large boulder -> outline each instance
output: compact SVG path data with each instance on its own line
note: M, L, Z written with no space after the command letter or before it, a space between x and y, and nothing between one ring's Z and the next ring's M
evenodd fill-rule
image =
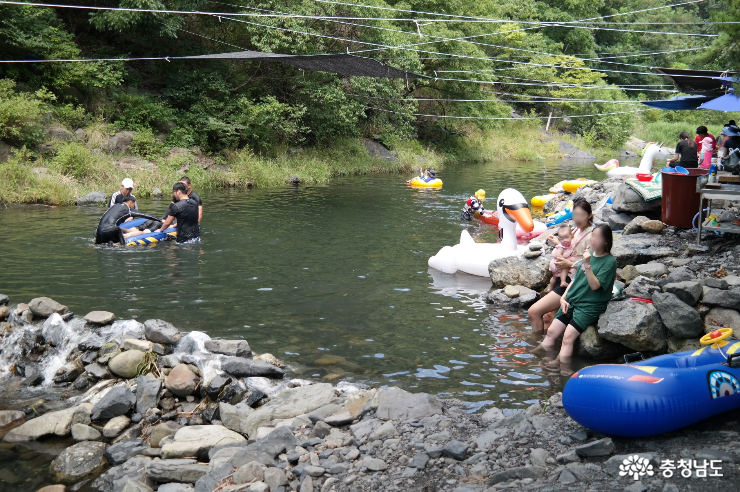
M660 292L660 288L654 280L645 276L640 275L632 279L628 287L624 290L624 294L628 297L633 297L651 299L655 292ZM623 268L623 278L625 273Z
M255 410L248 405L247 402L241 402L235 405L233 405L223 402L219 402L219 415L223 425L229 429L246 435L248 426L247 419Z
M671 256L675 256L675 250L672 248L663 244L664 242L660 236L644 233L640 233L622 237L616 240L612 249L612 254L616 257L619 268L629 264L634 265L645 263L662 258Z
M388 420L417 419L442 413L443 404L435 397L425 393L410 393L399 388L392 387L392 388L383 389L380 393L378 407L376 411L376 416L381 419Z
M579 356L596 360L611 360L627 353L631 350L620 344L605 339L598 334L598 327L594 325L590 325L578 338L578 354Z
M659 278L663 275L666 275L668 272L667 266L662 263L658 262L651 262L646 264L636 265L636 269L639 275L655 279Z
M625 184L621 184L615 191L613 199L612 207L615 211L630 213L659 212L661 209L661 199L652 200L647 202L637 193L630 187Z
M242 431L250 436L263 423L278 419L287 419L311 412L332 402L335 396L333 385L325 383L320 383L312 385L284 390L268 402L260 407L250 414L242 422Z
M35 440L47 435L66 436L70 434L72 426L77 423L88 424L91 422L90 415L90 411L87 405L80 405L75 407L53 412L50 412L28 421L18 427L14 428L7 433L3 439L7 442L19 442Z
M517 309L527 309L539 299L540 295L535 291L523 286L518 285L516 286L508 286L503 289L492 289L488 294L486 299L488 303L493 304L498 307L505 307ZM516 292L516 295L512 297L505 292L507 290Z
M285 374L284 370L263 361L241 357L229 357L221 362L221 369L231 375L238 377L259 377L282 378Z
M154 343L169 344L175 344L179 342L182 336L178 329L168 322L158 319L144 321L144 332L146 339Z
M118 132L112 136L105 142L104 147L109 153L116 154L121 154L127 151L133 142L133 139L137 132L127 131L121 131L123 132Z
M702 320L698 312L693 308L685 303L674 294L670 293L655 293L652 299L663 324L672 335L681 338L694 338L702 334L703 330Z
M56 123L49 126L46 131L46 138L49 140L67 141L65 142L71 141L75 138L73 133L65 128L59 124Z
M105 204L107 196L105 192L101 190L99 190L87 194L77 199L75 203L79 206Z
M67 307L48 297L39 297L31 300L29 304L29 308L34 315L40 317L48 317L55 313L62 314L67 311Z
M489 273L491 277L494 289L503 288L508 285L518 285L538 291L546 287L551 276L549 269L549 264L550 258L543 255L533 259L527 259L520 255L494 259L489 265Z
M128 350L115 356L109 360L108 365L109 370L116 375L123 378L128 379L136 377L139 373L140 369L145 362L146 355L143 351L137 350Z
M106 458L111 465L116 466L123 463L134 456L144 454L150 447L140 438L133 438L114 443L106 449L105 454Z
M199 377L189 369L187 365L183 364L179 364L171 370L164 383L165 387L171 392L177 396L184 397L193 393L200 381Z
M605 207L602 212L602 218L610 227L614 231L620 231L624 230L625 226L631 222L632 216L622 212L617 212L611 207Z
M704 318L704 332L709 333L719 328L732 328L735 333L740 333L740 313L732 309L719 307L715 307L710 309Z
M385 160L391 162L398 162L398 157L388 149L382 144L376 141L367 138L363 138L362 142L368 154L373 158Z
M125 415L131 411L136 403L136 398L133 392L126 386L116 386L107 392L92 408L92 421L106 421L119 416Z
M693 280L687 280L663 285L663 291L674 294L683 302L692 306L696 304L701 297L703 290L699 281Z
M696 274L691 270L685 267L678 267L667 275L667 276L658 280L658 284L662 287L669 284L687 281L691 281L696 279Z
M702 303L707 305L716 306L740 310L740 289L734 288L736 289L725 290L713 288L706 288L705 286L702 298Z
M104 454L106 449L106 444L101 442L91 441L84 441L73 445L63 451L53 460L49 468L52 478L56 482L66 484L73 484L88 478L94 477L104 470L107 464Z
M173 441L166 443L161 449L161 455L163 459L169 459L196 456L207 456L208 451L216 445L223 445L231 443L237 443L247 441L243 436L220 425L195 425L182 428L175 433Z
M599 332L602 338L620 344L637 351L661 351L665 349L667 333L658 313L653 304L640 301L625 300L627 301L610 302L605 313L601 315L598 322Z

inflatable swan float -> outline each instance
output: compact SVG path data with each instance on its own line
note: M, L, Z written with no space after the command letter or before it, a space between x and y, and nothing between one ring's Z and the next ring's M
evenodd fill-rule
M653 141L647 144L642 153L642 158L639 167L620 167L619 163L616 159L612 159L602 165L594 164L597 169L606 173L608 177L634 177L638 174L651 174L654 160L661 152L661 146Z
M428 263L430 267L445 273L452 274L459 270L469 274L485 277L489 276L488 266L491 261L496 259L515 255L519 252L528 249L524 246L518 246L515 229L518 223L525 232L531 232L534 228L534 223L527 202L521 194L516 190L509 188L504 190L498 195L497 208L501 238L501 243L476 243L467 231L462 231L459 245L451 246L445 246L435 255L430 258Z

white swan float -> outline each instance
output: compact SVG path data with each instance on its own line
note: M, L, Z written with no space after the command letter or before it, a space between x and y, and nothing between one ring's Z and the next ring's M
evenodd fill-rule
M662 153L660 145L654 142L651 142L647 144L642 153L642 158L639 167L620 167L617 160L613 159L602 165L594 164L597 169L606 172L607 177L634 177L638 174L651 174L654 160L658 155Z
M503 190L498 196L497 205L501 243L476 243L467 231L462 231L459 245L451 246L445 246L435 255L431 257L428 262L429 267L452 275L458 270L466 273L483 277L489 277L488 266L492 260L515 255L526 250L527 246L518 246L515 231L517 222L525 232L531 232L535 226L526 200L517 190L510 188Z

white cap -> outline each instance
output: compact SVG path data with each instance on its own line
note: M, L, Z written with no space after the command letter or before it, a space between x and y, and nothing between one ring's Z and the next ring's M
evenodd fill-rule
M133 181L129 178L125 178L121 183L121 185L125 188L129 188L133 189L134 185Z

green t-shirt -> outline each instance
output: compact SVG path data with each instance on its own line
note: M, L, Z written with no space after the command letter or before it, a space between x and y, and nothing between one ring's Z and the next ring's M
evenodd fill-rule
M582 268L582 262L578 267L574 278L566 295L566 300L569 304L569 314L573 313L573 321L584 329L589 325L594 323L606 309L608 303L611 299L613 286L616 276L617 263L614 255L608 254L601 257L592 256L590 262L593 273L599 281L600 287L596 290L591 289L586 274ZM559 309L557 316L563 314Z

